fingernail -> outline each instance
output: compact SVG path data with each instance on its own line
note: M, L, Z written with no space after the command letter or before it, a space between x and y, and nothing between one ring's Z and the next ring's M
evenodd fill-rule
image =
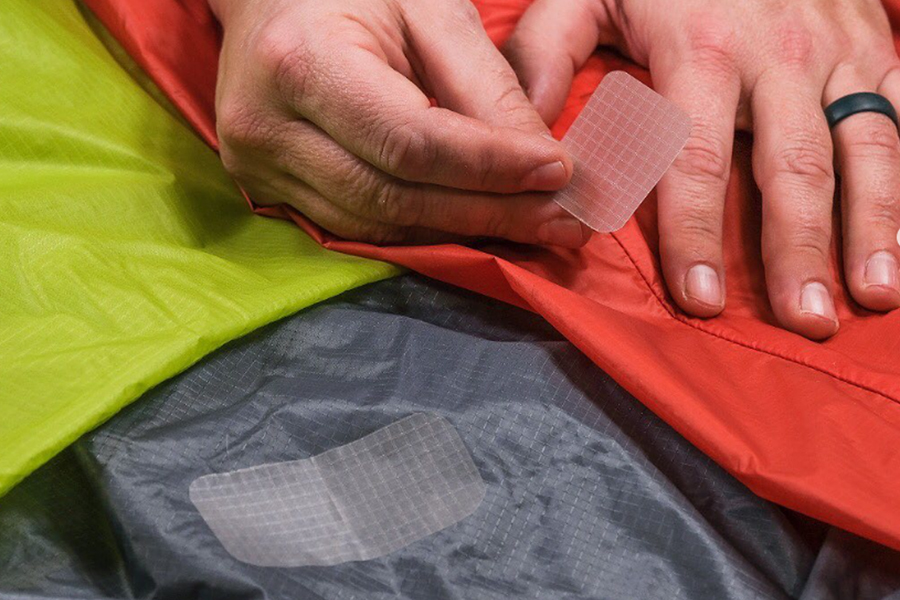
M562 161L557 161L537 168L528 175L523 182L523 186L525 189L541 191L551 191L556 190L564 186L567 181L567 175L565 167Z
M557 141L555 137L549 132L544 132L540 134L541 136L552 141Z
M687 273L685 281L685 294L687 298L697 301L710 306L722 306L722 293L718 273L708 265L698 264L690 268Z
M864 282L866 286L875 286L888 287L896 290L900 290L900 274L898 274L898 264L896 259L893 254L887 251L879 251L872 254L866 262L865 269Z
M831 295L823 284L818 282L809 282L803 286L800 299L800 307L801 313L811 314L828 319L832 321L837 321L836 312Z
M538 228L537 233L539 241L545 244L574 248L581 247L585 241L584 231L580 222L576 219L572 217L562 217L544 223Z

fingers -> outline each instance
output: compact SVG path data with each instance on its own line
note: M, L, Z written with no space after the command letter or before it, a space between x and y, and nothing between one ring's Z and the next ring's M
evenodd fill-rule
M253 177L245 185L251 186L254 191L254 200L261 205L278 204L288 204L328 231L340 237L351 240L380 244L429 244L459 242L461 238L448 233L421 228L396 226L361 218L332 203L307 184L283 172L268 174L264 177Z
M752 100L755 136L754 153L754 172L763 196L763 220L762 247L769 298L776 317L784 327L813 339L822 339L834 334L839 327L832 294L832 278L829 268L829 259L834 181L831 136L823 116L820 95L814 83L798 69L771 70L758 81Z
M301 120L284 123L272 141L273 152L267 161L298 180L306 182L317 194L358 221L378 223L394 227L440 231L467 237L497 237L525 243L538 243L577 248L587 242L590 232L554 202L547 194L524 194L516 196L471 192L426 184L410 183L385 174L346 150L313 124ZM321 209L316 209L326 218L334 220ZM344 235L338 228L331 226L332 231Z
M655 79L659 91L669 99L688 110L693 122L692 134L684 149L658 186L660 249L664 275L674 300L687 313L702 317L711 317L721 312L725 304L725 278L722 247L722 231L725 196L730 171L735 119L741 88L738 72L725 53L698 51L672 69L655 71Z
M551 191L563 187L571 176L572 164L561 144L550 137L509 127L500 127L442 108L432 107L426 95L411 81L393 69L377 55L361 47L346 44L319 50L310 56L293 54L288 61L274 68L280 73L279 87L294 110L317 125L343 146L382 171L404 180L472 190L510 193L527 190ZM478 94L481 90L474 88L469 93Z
M413 3L405 7L408 22L418 24L410 30L410 43L421 65L419 77L441 106L495 126L510 127L537 134L548 133L547 127L525 94L512 68L484 31L480 16L472 3L467 0L462 2L442 2L437 10L435 5ZM447 31L456 31L456 35L447 35Z
M600 29L607 19L600 2L593 0L536 0L523 15L514 32L505 45L503 51L516 73L529 98L545 122L549 124L556 120L563 108L576 71L588 58L597 46L605 29Z
M876 113L861 113L845 119L832 129L841 177L845 279L853 298L864 307L874 310L890 310L900 306L900 247L897 242L897 233L900 226L900 140L896 126L890 118ZM844 96L857 92L878 90L885 96L900 102L900 90L896 89L900 71L892 71L886 78L869 77L850 66L836 69L825 89L824 100L825 106Z

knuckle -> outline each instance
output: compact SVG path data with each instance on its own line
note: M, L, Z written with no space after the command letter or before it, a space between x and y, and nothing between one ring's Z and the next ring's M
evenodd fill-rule
M495 80L504 82L495 104L503 111L505 125L512 127L520 127L524 128L535 127L537 123L543 128L543 124L532 104L528 100L526 95L515 75L506 69L497 73Z
M473 179L478 187L478 189L490 189L496 185L498 181L502 181L504 178L497 157L490 151L483 149L478 154L478 159L474 169Z
M416 200L416 196L408 187L390 181L377 184L374 199L374 203L376 218L381 222L399 225L412 225L418 223L421 218L421 210L422 204Z
M721 236L721 227L720 220L716 215L712 215L705 211L697 210L689 207L674 218L674 229L671 242L676 246L686 249L701 247L705 248L711 243L717 243Z
M831 235L830 220L806 218L801 217L794 222L788 237L789 253L813 258L822 262L827 262Z
M819 244L799 233L786 239L772 240L764 240L762 246L762 260L765 265L783 269L787 269L799 264L827 265L829 261L829 246Z
M676 159L674 165L675 170L693 180L720 183L726 182L730 173L730 163L726 158L726 144L720 140L716 140L713 135L700 133L693 136Z
M420 179L428 173L434 163L433 154L433 145L425 134L417 130L407 122L386 124L382 139L378 159L379 165L387 172L397 177L405 179Z
M793 18L788 20L774 32L775 40L774 47L777 52L776 58L780 64L787 66L807 67L811 64L815 56L815 46L814 37L809 25L799 18Z
M340 187L340 196L345 200L347 209L358 215L373 214L373 205L377 208L377 199L383 184L377 172L360 162L347 165L343 163L336 165L332 173L333 179Z
M264 114L250 103L237 98L232 98L223 102L218 112L216 125L219 138L226 145L237 147L262 147L268 139L269 123Z
M276 89L287 95L294 97L302 97L308 80L313 72L314 62L314 54L303 40L303 36L288 34L278 28L271 28L261 34L256 45L256 51L262 68L273 77Z
M482 223L479 223L477 228L482 231L481 235L485 235L490 237L505 238L509 237L511 226L511 221L509 216L500 211L489 211L484 217Z
M736 59L737 48L735 27L729 19L716 15L704 13L699 13L692 20L687 36L691 52L697 62L707 67L718 67L731 68Z
M865 217L867 224L875 227L879 227L886 223L892 224L892 227L900 222L900 202L896 193L892 194L882 192L869 196L864 212Z
M800 178L815 186L831 185L834 178L832 158L824 149L827 145L817 139L813 139L809 136L796 136L793 140L776 151L772 159L772 170L775 177L783 176Z
M844 146L846 157L877 158L889 159L896 165L900 160L900 138L894 125L883 116L871 114L857 116L856 130L847 139Z
M323 174L335 171L330 164L334 162L326 152L304 145L285 143L276 143L272 141L266 155L273 165L296 176L302 177L314 171L318 171Z

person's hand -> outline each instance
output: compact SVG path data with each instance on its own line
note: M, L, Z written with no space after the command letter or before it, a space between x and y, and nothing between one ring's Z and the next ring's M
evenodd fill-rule
M484 32L477 11L468 0L209 0L224 30L216 99L217 124L222 161L257 204L289 203L323 228L350 240L386 243L442 241L459 237L499 237L521 242L578 247L586 242L590 232L544 194L518 192L557 190L571 178L572 163L525 96L512 69Z
M829 256L834 186L833 153L841 172L844 275L853 299L866 308L883 312L900 306L898 227L900 222L900 140L893 122L881 114L861 113L840 122L830 133L822 109L836 99L855 92L879 92L900 108L900 65L884 10L877 0L537 0L525 14L504 50L534 104L547 123L553 121L561 111L575 71L599 45L616 45L639 63L649 67L657 90L690 112L694 126L692 138L658 189L661 256L665 279L675 301L689 314L712 317L724 308L725 277L722 252L723 209L735 127L754 131L753 170L763 196L762 248L769 298L777 319L786 328L817 340L834 334L839 326L833 303Z

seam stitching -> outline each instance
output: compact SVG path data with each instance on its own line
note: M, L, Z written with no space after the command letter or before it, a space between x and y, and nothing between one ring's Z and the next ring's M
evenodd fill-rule
M704 328L682 316L676 313L660 295L655 289L623 242L615 233L611 235L631 263L653 296L668 315L673 319L681 323L705 334L750 350L772 356L815 371L847 384L882 397L896 404L900 404L900 400L881 391L849 379L841 375L827 370L818 366L803 362L793 357L778 353L771 350L754 346L747 343Z

